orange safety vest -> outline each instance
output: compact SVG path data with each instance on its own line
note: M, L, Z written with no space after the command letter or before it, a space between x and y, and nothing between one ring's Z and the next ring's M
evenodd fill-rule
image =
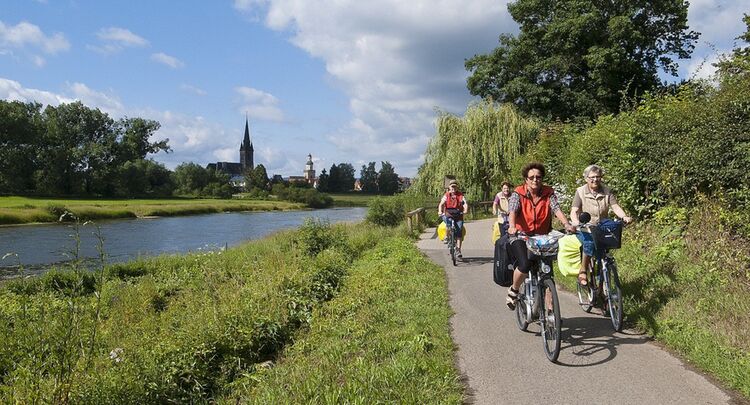
M446 212L452 216L460 219L463 215L463 195L461 192L457 192L454 194L449 193L451 192L446 192L445 195L446 199L445 208Z
M542 186L539 199L535 204L530 193L526 189L525 185L521 185L514 190L520 197L520 210L516 213L515 224L517 229L524 232L529 235L537 235L546 234L551 231L551 222L552 218L550 206L550 196L555 192L550 186Z

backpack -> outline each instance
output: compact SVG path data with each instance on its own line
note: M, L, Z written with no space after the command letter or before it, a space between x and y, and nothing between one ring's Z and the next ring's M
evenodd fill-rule
M508 249L508 234L504 233L495 243L493 269L493 279L495 283L506 288L512 284L514 268Z

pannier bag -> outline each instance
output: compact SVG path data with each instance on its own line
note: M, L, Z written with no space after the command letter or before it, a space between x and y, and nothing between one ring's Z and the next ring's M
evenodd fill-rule
M559 250L557 258L559 271L565 276L577 276L579 272L581 264L581 253L580 251L581 243L576 235L567 235L558 240Z
M507 232L495 241L495 247L493 267L493 279L496 284L505 287L509 287L512 283L514 268L508 248L508 237Z
M438 237L441 241L445 241L447 234L447 227L444 221L443 222L442 220L437 229L437 233ZM466 236L466 227L465 225L462 229L462 238Z
M493 245L503 234L506 234L508 229L508 222L506 221L504 222L498 222L493 226L492 241Z
M592 234L597 250L604 249L617 249L621 247L622 222L607 219L600 222L597 226L592 228Z

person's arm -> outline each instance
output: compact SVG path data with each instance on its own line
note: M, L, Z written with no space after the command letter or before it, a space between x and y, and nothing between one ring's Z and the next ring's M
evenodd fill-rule
M570 219L572 224L576 226L580 223L579 219L579 215L582 207L582 201L579 195L578 191L576 191L574 197L571 208Z
M632 217L628 216L625 212L620 206L620 205L615 203L611 205L611 208L613 212L627 224L632 222Z
M516 222L516 217L517 213L520 203L520 198L517 193L514 192L509 199L508 216L508 223L509 227L507 232L512 235L517 233Z
M444 206L446 202L445 196L443 196L438 206L438 215L441 216L443 215Z
M497 193L496 195L493 202L492 211L494 215L498 215L500 206L499 205L499 196Z
M469 207L468 201L464 198L463 201L463 207L464 205L463 213L466 214L468 213Z

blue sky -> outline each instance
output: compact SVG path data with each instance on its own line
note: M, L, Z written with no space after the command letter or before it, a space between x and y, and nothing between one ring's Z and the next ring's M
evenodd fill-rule
M4 0L0 18L0 99L30 101L53 104L78 100L107 112L115 118L138 116L158 120L162 125L154 139L169 138L174 152L152 156L172 169L181 162L238 161L245 118L248 114L257 163L265 164L270 174L301 175L308 152L312 154L318 171L335 163L350 162L358 169L369 161L391 161L400 175L413 176L422 161L425 148L434 131L435 109L461 114L472 99L465 88L464 59L495 48L499 33L517 31L502 0L377 0L305 0L163 1ZM692 0L689 11L691 28L702 33L692 60L681 61L681 77L707 77L711 72L711 62L734 46L734 38L745 31L740 16L750 11L743 1Z

